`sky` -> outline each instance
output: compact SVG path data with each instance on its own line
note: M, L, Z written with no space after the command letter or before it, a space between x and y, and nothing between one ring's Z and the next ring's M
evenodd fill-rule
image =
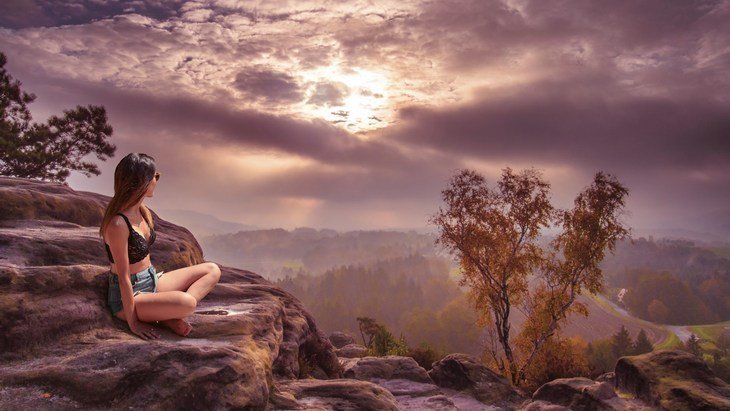
M154 196L144 202L153 209L180 209L206 213L228 221L273 228L396 229L428 227L427 218L442 206L441 192L458 169L469 168L482 174L493 187L503 168L537 168L550 183L554 205L566 208L599 170L613 174L629 188L625 222L635 228L730 229L730 1L487 1L293 1L175 0L99 1L6 0L0 3L0 50L7 55L7 71L38 98L29 106L36 122L79 105L104 105L114 132L109 141L117 146L116 156L104 162L95 159L103 173L90 177L73 172L67 182L74 189L112 195L114 166L130 151L151 154L162 175Z

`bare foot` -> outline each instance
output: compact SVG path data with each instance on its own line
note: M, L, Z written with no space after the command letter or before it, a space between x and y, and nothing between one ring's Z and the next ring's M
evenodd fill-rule
M181 336L187 336L192 329L192 325L184 319L170 319L168 320L159 321L160 324L164 325L172 330L172 331Z

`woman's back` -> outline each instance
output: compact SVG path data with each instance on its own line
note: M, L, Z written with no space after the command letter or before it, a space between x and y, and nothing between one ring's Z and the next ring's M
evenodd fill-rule
M143 261L149 255L150 247L154 242L156 238L156 232L147 224L146 224L150 233L149 236L149 241L145 238L143 234L133 228L133 227L127 216L121 213L117 213L124 221L129 231L127 238L127 249L130 267L130 272L135 272L142 268L143 264L138 267L133 266L136 264ZM109 260L113 265L114 261L110 247L107 241L105 241L105 246ZM111 224L118 224L119 217L115 217L117 220L112 219ZM146 223L146 221L143 217L142 221Z

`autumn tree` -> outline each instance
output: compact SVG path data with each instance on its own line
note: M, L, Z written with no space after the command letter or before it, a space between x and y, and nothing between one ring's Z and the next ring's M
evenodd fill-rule
M531 169L516 173L505 167L496 188L489 187L484 177L472 170L463 169L450 179L449 186L441 193L446 206L428 219L440 229L437 241L456 256L463 270L458 284L469 286L469 294L480 317L479 323L491 326L497 345L492 352L493 364L517 386L525 379L525 371L547 341L559 328L569 313L575 311L587 315L587 307L576 302L576 298L584 289L594 294L603 287L603 277L599 265L607 250L613 251L617 241L628 236L628 231L619 220L628 191L615 177L601 172L595 174L593 183L579 194L570 210L555 209L549 199L549 185L537 170ZM515 344L510 334L510 319L514 309L522 309L527 318ZM544 250L537 242L542 229L554 225L563 229ZM530 276L538 281L533 287L527 287Z
M534 391L542 385L557 378L566 378L576 376L587 376L590 372L586 354L587 348L587 344L580 336L576 336L568 338L563 338L558 335L554 335L547 340L530 365L526 370L527 384L523 387L530 391Z
M27 105L35 100L36 96L20 90L22 83L12 78L5 68L7 61L6 55L0 51L0 175L51 180L62 182L69 176L71 170L79 171L87 176L100 174L98 166L92 162L84 161L84 157L92 153L103 162L114 155L116 147L105 140L111 136L113 129L108 123L104 107L91 105L87 107L79 106L71 110L65 110L62 117L52 115L46 123L31 123L32 117Z
M658 299L652 299L647 308L648 318L655 322L660 323L667 323L669 318L670 311L662 301Z

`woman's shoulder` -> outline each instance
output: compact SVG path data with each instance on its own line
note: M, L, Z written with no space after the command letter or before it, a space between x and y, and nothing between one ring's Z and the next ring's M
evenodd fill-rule
M113 216L107 226L106 233L112 236L119 235L124 235L128 234L128 229L127 225L122 216L117 214Z

